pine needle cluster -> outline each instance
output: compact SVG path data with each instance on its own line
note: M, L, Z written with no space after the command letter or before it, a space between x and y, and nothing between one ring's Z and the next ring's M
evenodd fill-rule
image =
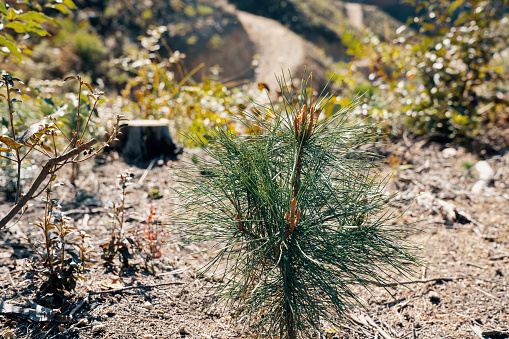
M391 197L383 193L384 182L377 179L376 156L360 147L373 141L372 127L365 125L352 125L347 122L348 113L356 102L325 118L321 113L331 96L325 94L314 99L307 79L302 80L299 90L293 85L285 86L286 80L283 76L279 79L283 101L277 110L274 105L258 106L254 114L245 113L241 120L248 130L257 132L242 136L217 128L213 133L213 140L203 147L211 160L195 159L196 171L181 172L181 187L177 191L180 203L175 211L177 227L192 241L214 241L213 258L203 271L214 277L217 296L236 311L236 318L264 337L291 339L310 336L311 331L321 328L322 321L336 322L352 306L358 304L358 299L352 290L353 286L389 286L395 277L411 273L411 264L419 260L411 254L413 247L403 241L403 234L409 227L391 225L396 217L389 207Z

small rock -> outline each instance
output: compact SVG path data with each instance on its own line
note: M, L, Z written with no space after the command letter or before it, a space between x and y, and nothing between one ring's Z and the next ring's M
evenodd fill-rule
M155 337L151 334L146 334L142 337L145 339L154 339Z
M418 205L423 206L427 208L432 208L433 204L434 198L432 194L428 192L424 192L416 197L415 199Z
M475 168L478 173L479 177L480 180L491 181L493 178L495 174L494 170L491 167L487 161L480 161L476 163Z
M12 255L12 253L10 252L0 252L0 258L5 259L10 258Z
M472 193L477 194L478 194L482 193L484 189L487 185L487 182L484 180L479 180L475 182L471 189Z
M142 307L147 309L149 310L153 309L153 305L149 302L148 301L146 302L142 305Z
M99 324L92 327L92 333L96 333L104 330L105 329L105 325L103 324Z
M445 148L442 152L444 158L447 158L455 156L457 154L457 150L454 148Z

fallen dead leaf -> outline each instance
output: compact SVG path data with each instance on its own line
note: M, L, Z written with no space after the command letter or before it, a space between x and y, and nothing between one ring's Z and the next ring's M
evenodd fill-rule
M102 290L106 290L117 289L124 287L124 285L120 279L112 278L114 279L108 279L100 281L96 286Z

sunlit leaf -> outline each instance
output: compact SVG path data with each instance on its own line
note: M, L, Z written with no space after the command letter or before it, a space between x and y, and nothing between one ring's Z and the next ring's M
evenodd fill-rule
M2 142L12 149L14 149L16 150L22 147L24 145L14 140L10 137L5 135L1 135L3 136L0 136L0 142Z
M71 12L67 6L63 4L46 4L45 7L47 7L55 9L59 11L64 14L68 14L71 13Z
M50 153L54 152L53 151L50 147L46 145L41 143L40 146L41 147L45 150Z
M90 84L85 82L83 84L88 87L88 89L92 92L90 93L94 93L94 92Z
M54 26L57 26L57 23L55 19L51 18L40 12L33 11L29 11L29 12L24 13L17 18L20 20L33 21L41 23L46 23L46 22L50 23Z
M8 14L6 16L9 21L12 21L16 19L19 13L19 12L15 10L11 7L12 8L9 8Z
M48 36L49 34L39 23L32 21L31 20L28 24L27 31L35 33L39 35L40 36Z
M28 31L28 27L27 23L22 22L18 21L13 21L4 25L5 28L10 28L14 30L15 32L19 34L24 33Z
M75 79L77 78L74 76L69 76L67 77L63 80L64 83L70 80Z
M6 4L4 2L0 2L0 13L1 11L4 15L8 15L9 12L8 11Z
M71 0L63 0L63 4L65 4L68 8L72 10L72 9L76 9L77 8L73 1Z
M13 56L18 58L20 62L22 60L22 56L20 51L16 45L16 44L6 39L4 36L0 35L0 46L4 46L8 48L10 52Z

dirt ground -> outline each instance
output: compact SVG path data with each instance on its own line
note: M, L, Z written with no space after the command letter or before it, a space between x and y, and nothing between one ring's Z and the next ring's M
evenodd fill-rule
M407 141L383 147L380 152L388 156L387 172L393 169L394 175L386 188L389 193L398 192L397 199L401 202L412 199L400 221L413 222L420 231L407 238L422 247L421 255L425 264L415 277L401 277L394 291L376 287L370 292L359 289L358 294L364 302L364 308L353 309L337 328L325 327L315 338L509 338L509 207L509 152L500 152L488 155L473 154L463 147ZM64 315L74 314L61 322L37 322L15 314L3 314L0 318L0 334L5 338L246 338L253 336L239 324L232 324L232 311L211 305L215 296L207 292L207 280L196 278L196 269L206 261L206 254L199 251L208 245L184 245L177 234L167 235L162 257L155 261L155 275L147 271L140 256L136 254L128 269L107 269L102 266L99 250L93 257L96 262L73 293L41 295L40 286L27 269L23 259L34 254L23 243L23 238L41 236L31 223L39 217L42 203L35 199L34 205L17 225L0 234L0 300L24 308L36 308L30 302L53 309ZM72 189L65 172L60 178L66 185L55 189L60 203L77 228L91 234L93 244L97 250L109 238L108 205L119 200L115 177L129 167L114 152L82 168L77 191ZM182 166L180 161L154 162L152 169L131 167L136 176L129 189L135 193L127 196L127 231L145 226L151 206L162 223L172 223L164 213L168 209L170 189L175 184L177 167ZM0 207L0 215L8 210L9 204L4 201Z

